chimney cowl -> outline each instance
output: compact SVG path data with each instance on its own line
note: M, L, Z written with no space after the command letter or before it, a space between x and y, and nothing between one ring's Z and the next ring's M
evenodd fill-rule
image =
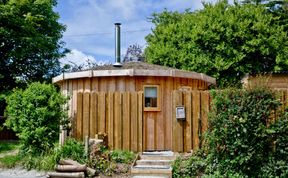
M120 67L122 66L121 61L121 40L120 33L121 35L120 27L121 23L116 23L114 24L115 26L115 63L112 65L115 67Z

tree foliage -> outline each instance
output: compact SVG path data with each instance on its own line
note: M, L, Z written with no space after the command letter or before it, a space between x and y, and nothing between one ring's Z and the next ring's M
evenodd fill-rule
M149 62L182 69L205 73L211 76L216 77L220 86L235 85L240 84L240 79L245 73L254 72L260 72L288 70L288 62L287 58L288 52L288 37L283 25L277 23L278 17L268 12L264 6L260 5L236 3L232 5L225 0L221 0L214 4L208 3L204 4L204 9L192 12L188 10L183 13L165 11L161 13L152 15L151 22L155 24L155 28L146 38L148 45L145 51L146 60Z
M0 0L0 57L1 55L0 64L0 90L10 90L16 86L21 86L21 84L33 81L43 81L48 80L60 71L60 67L58 59L63 56L65 50L62 49L64 43L60 40L65 27L57 21L59 19L59 15L53 11L53 8L56 4L56 0Z
M53 85L49 84L42 84L37 82L29 85L27 89L23 90L16 90L8 97L7 102L7 114L8 118L5 124L14 131L16 132L23 146L24 151L40 152L44 152L50 148L58 138L60 124L67 120L67 114L63 106L66 102L66 98L59 93Z

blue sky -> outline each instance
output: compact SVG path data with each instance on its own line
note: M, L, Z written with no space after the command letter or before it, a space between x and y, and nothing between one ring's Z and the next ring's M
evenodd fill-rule
M166 8L172 11L178 11L182 12L188 8L194 10L203 8L201 0L58 0L58 4L55 10L61 16L59 21L67 26L66 32L64 34L63 40L66 44L66 47L72 51L72 53L67 55L62 61L71 61L77 64L85 62L88 58L97 62L113 62L115 53L114 52L114 23L118 22L122 23L121 28L121 54L123 58L128 46L136 43L144 47L146 46L145 36L151 32L153 25L147 18L150 17L153 12L161 12ZM216 1L214 0L206 1L207 2Z

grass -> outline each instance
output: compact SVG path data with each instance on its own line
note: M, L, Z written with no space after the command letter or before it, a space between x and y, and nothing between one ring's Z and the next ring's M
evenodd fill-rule
M6 156L5 156L1 158L0 159L0 167L10 168L15 167L18 162L21 161L21 157L18 155L8 155Z
M19 145L19 143L15 142L0 142L0 153L2 153L18 149Z

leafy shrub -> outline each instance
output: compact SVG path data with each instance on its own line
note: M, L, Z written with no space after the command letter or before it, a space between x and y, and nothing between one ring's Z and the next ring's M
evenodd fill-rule
M99 144L97 145L93 145L91 150L90 153L89 166L93 167L94 168L99 172L97 173L102 173L106 175L110 176L114 173L116 174L120 174L127 173L129 170L129 164L131 164L135 158L135 153L129 151L117 150L110 151L103 145Z
M177 157L177 158L173 163L172 165L173 177L191 177L202 176L202 175L204 172L206 167L206 163L204 158L199 156L200 155L193 155L189 157Z
M213 101L212 105L213 107L209 122L209 128L207 134L207 141L209 154L207 158L209 163L207 170L211 172L219 171L220 174L224 175L237 173L240 175L246 175L250 177L255 177L260 172L261 168L268 160L268 156L271 151L271 140L269 134L269 129L267 125L270 121L272 111L280 105L280 101L276 99L274 93L264 88L256 88L258 89L246 90L237 90L229 89L212 93Z
M197 154L188 159L178 158L173 165L173 177L193 177L197 176L208 177L233 177L237 178L256 177L288 177L288 114L287 109L284 113L279 110L281 103L277 98L277 94L264 88L242 90L230 89L212 92L212 111L209 117L209 128L205 135L204 147L196 153L206 153L201 155ZM277 120L270 119L275 115L274 111L277 111Z
M65 142L63 146L61 147L56 147L54 151L55 157L56 157L56 161L59 161L61 157L62 158L64 159L67 158L72 159L79 162L80 163L85 163L86 159L85 156L84 145L83 143L78 141L73 138L68 138Z
M267 164L263 166L262 170L261 171L262 177L288 177L288 112L286 111L283 116L275 121L275 123L271 124L269 131L271 135L271 139L273 143L272 146L272 150L269 156L269 160Z
M117 163L123 163L128 164L132 163L135 158L135 153L131 152L132 151L120 150L114 150L110 152L110 156L111 160Z
M31 83L26 90L15 90L7 99L7 112L8 118L5 124L16 132L19 138L22 145L22 150L26 152L40 153L45 151L52 147L54 143L58 138L60 122L65 120L67 117L66 113L63 107L67 100L64 96L61 95L53 85L47 84L35 83Z

